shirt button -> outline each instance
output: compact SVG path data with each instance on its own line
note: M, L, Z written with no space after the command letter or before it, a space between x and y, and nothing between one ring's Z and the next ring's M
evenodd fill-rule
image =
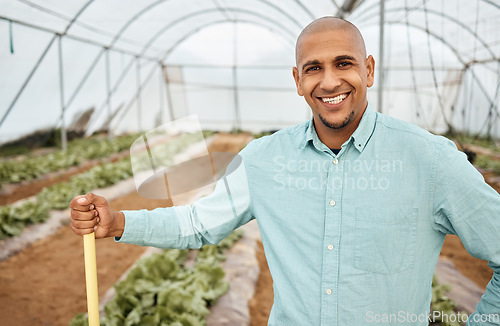
M328 248L328 250L332 251L334 247L332 244L329 244L327 248Z
M331 289L327 289L326 292L327 295L331 295L332 294L332 290Z
M332 206L335 206L336 204L337 203L333 200L332 200L328 203Z
M333 161L333 164L337 165L339 161L338 160L336 157Z

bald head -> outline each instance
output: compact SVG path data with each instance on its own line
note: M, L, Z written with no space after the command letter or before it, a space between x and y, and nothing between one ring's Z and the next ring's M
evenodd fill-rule
M303 41L306 37L313 34L327 32L335 31L349 33L351 38L352 38L352 42L356 42L362 52L364 57L366 57L366 50L364 40L360 32L356 26L349 22L343 19L331 16L324 16L326 17L319 18L313 21L303 29L297 39L295 52L296 60L297 65L299 63L300 57L302 49Z

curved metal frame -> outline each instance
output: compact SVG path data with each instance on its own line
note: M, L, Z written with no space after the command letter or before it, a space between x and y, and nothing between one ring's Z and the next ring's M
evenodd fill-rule
M409 24L404 22L394 21L386 21L386 24L397 25L404 25L423 31L429 36L433 37L441 42L451 50L463 66L464 66L464 70L470 68L470 63L463 60L459 55L457 50L451 44L446 41L440 36L431 32L427 29L421 26L413 24ZM490 93L489 95L484 86L476 75L473 70L470 70L471 75L479 87L479 88L483 93L485 95L486 99L490 105L490 110L496 108L497 115L499 114L498 109L495 104L495 99L490 98Z
M226 19L214 21L192 29L185 33L167 49L162 52L156 60L161 64L180 43L205 27L223 22L247 22L265 28L278 35L287 38L286 34L293 37L293 32L277 20L267 17L260 12L235 7L219 6L215 2L215 8L191 12L169 23L157 32L142 48L139 57L146 58L145 54L152 46L155 40L184 19L217 11L222 12ZM68 37L103 47L105 51L122 51L114 46L119 40L126 41L120 38L129 27L147 12L171 0L159 0L145 7L126 22L114 37L109 45L101 44L73 36L67 34L70 28L77 22L79 18L95 0L88 0L69 21L62 33L26 23L14 21L25 25L55 34L36 63L0 121L0 127L4 122L24 90L57 37ZM479 41L489 53L493 61L498 61L490 46L474 31L469 27L456 19L444 13L429 9L415 8L392 8L387 11L413 10L424 11L428 14L434 14L454 23ZM458 50L441 36L424 27L414 24L408 24L403 22L391 21L386 24L404 24L423 31L429 36L438 40L452 51L463 66L465 71L473 62L466 62ZM287 21L301 28L302 24L280 7L267 0L255 0L278 12L285 17ZM232 19L223 13L227 11L249 14L270 23L269 25L259 22L241 19ZM471 68L471 75L493 107L495 99L491 99L485 88ZM87 72L72 95L67 102L61 104L63 108L68 107L86 80L89 72ZM313 14L301 0L294 0L295 4L311 19L315 18ZM378 2L363 9L358 17L363 17L373 10L378 8ZM499 9L500 5L490 0L476 0ZM92 70L102 54L101 52L88 70ZM338 5L335 0L331 0L332 4L339 10L342 6ZM108 96L108 101L116 89L115 87ZM152 57L147 60L154 60ZM119 85L120 80L115 84Z
M386 21L386 24L395 25L407 25L413 28L423 31L434 38L440 41L444 45L450 49L464 67L470 66L470 62L465 62L460 56L456 48L454 47L448 42L440 36L436 34L421 26L413 24L408 24L404 22L394 21ZM474 74L471 69L471 74L478 84L485 95L489 103L491 104L493 100L489 98L489 93L488 95L484 87L480 82L478 77Z
M171 53L177 46L179 44L183 42L187 38L192 35L209 26L227 22L226 18L221 20L208 23L201 26L185 34L185 37L182 38L167 51L163 60L165 60L167 55ZM136 99L137 95L135 95L127 104L122 112L118 124L123 117L129 110L132 106ZM152 76L153 71L152 70L144 80L142 84L142 90L145 84L149 82L149 80ZM238 22L254 24L258 26L262 26L261 25L252 21L242 20L238 20ZM98 112L102 111L103 104ZM115 92L117 87L115 87L114 90ZM139 91L141 90L136 90Z
M159 5L171 0L160 0L146 7L127 21L116 35L109 46L112 47L118 40L125 31L137 20L144 14ZM264 0L254 0L264 3L277 11L285 16L291 21L295 23L296 25L301 26L301 24L295 20L292 16L283 11L277 6L268 1ZM214 8L218 11L220 9ZM205 8L204 11L208 11Z
M82 14L95 0L88 0L66 26L64 32L60 33L23 22L17 22L33 28L41 29L54 34L52 39L28 76L11 103L0 121L0 128L6 119L27 85L43 60L46 54L51 47L58 35L68 37L67 32ZM108 50L112 50L113 45L118 41L120 37L132 23L145 13L160 4L171 0L160 0L145 8L129 20L120 30L115 36L110 45L100 45ZM275 20L255 12L248 10L236 8L232 8L231 11L235 11L244 12L256 16L272 23L286 32L289 31L281 24ZM273 4L265 0L255 0L266 4L279 12L280 8ZM270 30L272 33L277 33L274 29L257 22L250 22L252 23ZM281 13L300 27L300 23L291 16L284 12ZM152 43L151 39L142 50L139 56L143 56ZM201 29L197 28L183 37L185 39ZM196 13L196 15L211 12L218 9L211 10L204 10ZM79 84L80 85L84 83L88 74L82 78ZM70 98L70 103L78 92L79 86L76 92ZM183 16L181 19L189 18L193 13ZM172 52L172 47L165 52L168 53ZM176 46L182 42L174 42L175 46ZM164 32L169 28L163 28L162 31ZM68 107L65 102L62 107ZM86 42L86 40L78 39L81 41ZM278 35L284 36L280 32ZM94 65L89 68L93 69ZM175 24L170 24L168 25L172 26ZM176 22L180 21L179 18Z
M355 17L357 19L362 15L363 15L372 10L378 9L379 5L378 3L374 3L366 8L365 9L364 11L359 11L359 16ZM490 0L478 0L476 1L481 1L485 3L493 6L497 8L498 9L500 9L500 5L498 4L496 4ZM418 8L414 6L413 10ZM385 0L388 1L392 1L390 0ZM429 0L425 0L423 1L427 1Z
M389 9L388 11L404 11L407 13L410 11L423 11L426 18L426 28L416 25L412 25L413 28L418 28L426 32L427 36L437 37L443 44L451 49L463 66L463 73L476 63L491 62L498 61L498 66L497 73L500 73L500 59L495 54L487 43L474 31L468 26L459 21L453 17L441 12L426 8L424 0L423 8L418 7L408 8L407 6L403 7ZM457 50L442 38L437 36L438 35L429 31L427 18L428 14L436 15L453 23L460 27L473 36L475 40L479 41L491 57L491 59L478 61L474 60L467 62L464 60ZM472 80L476 82L477 85L486 98L489 103L489 116L491 119L485 121L485 125L488 124L488 129L487 134L490 133L493 123L493 111L497 117L500 116L500 111L496 104L496 100L500 91L500 74L495 93L492 98L472 69L470 69ZM369 7L361 14L357 16L357 20L363 17L373 10L377 9L377 3ZM494 3L488 0L483 0L481 1L500 9L500 5ZM440 94L438 92L438 97L442 106ZM433 72L433 78L435 78L434 71L434 67L432 64ZM392 22L393 24L397 24L399 22ZM405 25L409 26L407 21Z
M164 52L160 60L164 65L164 62L173 50L186 39L193 35L197 33L204 28L214 25L222 23L227 22L226 20L221 20L212 22L209 23L201 26L185 34L183 39L180 39ZM240 19L236 22L249 23L251 24L255 22ZM256 24L257 26L262 27L260 24Z
M89 0L89 1L85 3L82 7L72 19L68 24L65 29L65 30L62 35L65 35L69 29L75 22L80 16L89 6L94 0Z
M216 8L212 10L208 11L205 10L191 13L187 15L181 17L170 23L156 33L145 45L141 53L141 55L145 54L149 47L153 44L156 39L162 35L167 32L167 30L180 23L184 22L185 20L196 16L218 11ZM282 27L280 23L268 17L246 10L242 10L238 8L227 8L225 9L231 12L236 12L249 14L269 21L275 23L277 26ZM179 44L190 36L199 31L201 28L197 27L186 33L180 37L178 41L174 42L175 46L165 50L165 53L169 53ZM160 62L165 60L165 54L160 55L161 59L159 58ZM251 22L257 25L266 28L270 28L259 23ZM227 19L215 21L218 23L223 22L227 22ZM232 21L235 22L241 22L244 20L238 19ZM206 27L212 24L212 21L211 23L202 26ZM271 31L276 33L272 28ZM283 37L285 35L278 34ZM293 34L289 36L293 36Z
M494 53L486 42L475 32L468 26L464 24L455 18L440 12L430 9L413 8L412 11L424 11L427 13L439 16L456 24L470 34L482 44L489 53L493 59L497 59ZM397 8L392 8L386 11L388 12L404 11L409 8L402 7ZM367 20L371 18L376 16L371 16Z

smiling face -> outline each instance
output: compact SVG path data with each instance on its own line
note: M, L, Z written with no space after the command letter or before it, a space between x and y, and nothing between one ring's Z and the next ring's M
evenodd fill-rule
M332 26L327 22L322 22L318 24L327 24L302 34L298 39L296 52L297 66L292 70L299 95L304 97L312 111L317 132L323 142L328 145L328 138L335 137L341 141L347 140L357 127L367 105L367 87L373 86L374 76L374 61L371 56L366 57L363 39L355 27L346 22L335 19Z

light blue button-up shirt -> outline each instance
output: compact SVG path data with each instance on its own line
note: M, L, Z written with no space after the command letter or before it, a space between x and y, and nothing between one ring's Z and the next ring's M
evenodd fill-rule
M375 112L368 106L357 129L336 156L318 139L312 120L253 141L240 154L243 164L234 163L231 173L217 183L214 193L191 206L125 212L125 230L120 242L171 248L192 248L220 241L234 229L255 218L258 222L267 259L274 283L274 303L268 325L334 325L347 326L370 325L427 325L433 273L446 234L457 234L471 255L488 261L495 274L475 312L484 320L474 324L474 314L469 319L469 325L500 325L500 322L484 322L486 316L500 313L500 195L485 183L481 175L451 141L431 134L417 127Z

